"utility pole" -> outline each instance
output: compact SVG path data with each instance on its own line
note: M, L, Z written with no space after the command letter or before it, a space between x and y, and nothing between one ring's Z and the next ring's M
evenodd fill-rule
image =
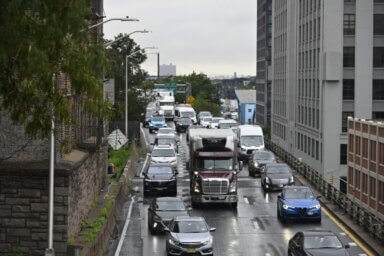
M157 79L159 82L160 78L160 54L158 51L157 56Z

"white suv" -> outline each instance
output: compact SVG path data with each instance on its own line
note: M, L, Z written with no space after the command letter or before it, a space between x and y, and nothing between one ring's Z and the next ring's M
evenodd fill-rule
M154 146L154 147L151 154L149 154L151 158L151 164L164 164L172 166L173 168L177 168L177 158L178 154L175 151L174 147L171 145L156 145L158 146Z

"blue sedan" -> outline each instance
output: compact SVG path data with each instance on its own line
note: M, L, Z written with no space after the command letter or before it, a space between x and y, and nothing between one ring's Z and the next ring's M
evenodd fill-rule
M311 189L305 186L286 186L278 197L277 206L277 215L280 220L284 223L288 220L313 220L321 223L321 208L320 203L318 199L314 194Z
M149 132L152 133L156 130L159 130L159 128L163 128L167 127L166 121L164 116L162 115L158 115L156 116L152 116L150 121L149 124Z

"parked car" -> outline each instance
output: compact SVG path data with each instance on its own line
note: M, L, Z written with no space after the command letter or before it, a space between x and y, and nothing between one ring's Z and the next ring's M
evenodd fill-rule
M179 118L176 124L176 131L179 132L186 132L186 131L191 124L192 126L192 122L193 123L191 119L187 117L182 117L180 118Z
M252 154L249 160L248 167L249 175L254 177L257 176L261 176L261 170L266 164L273 163L277 163L276 158L274 154L270 151L266 150L257 150Z
M168 228L163 229L167 232L166 245L166 250L168 255L213 255L213 236L209 233L215 231L215 228L210 228L203 217L175 217L170 223Z
M189 138L190 130L193 129L205 128L204 126L200 125L190 125L187 130L186 133L186 141L189 142Z
M212 120L212 117L202 117L200 120L200 125L204 126L204 127L208 128Z
M320 203L317 198L314 194L311 189L305 186L290 186L283 189L281 195L278 196L277 207L277 215L280 220L284 223L288 220L314 220L321 223L321 207Z
M351 246L348 244L343 245L338 236L331 231L319 230L311 230L309 231L299 232L294 235L289 241L288 248L288 256L296 255L300 255L307 256L305 255L316 256L330 255L333 256L348 256L350 255L347 250Z
M184 203L182 197L159 197L154 199L153 199L149 206L148 211L148 227L151 232L159 231L163 231L165 227L168 227L169 223L174 217L183 216L189 216L188 210L191 208L187 208Z
M178 148L179 142L175 134L157 134L156 138L155 139L153 144L151 145L157 145L155 146L162 145L169 145L173 146L174 150L177 152L178 152Z
M213 117L211 123L210 121L209 127L210 129L214 129L218 128L218 124L220 120L224 120L224 118L222 117Z
M156 116L152 116L150 121L149 124L149 132L152 133L153 133L153 131L159 130L161 128L167 127L166 121L163 115L154 115Z
M144 187L144 196L152 194L166 194L177 195L177 181L176 176L177 174L175 169L170 166L159 165L155 165L151 164L147 170L143 173L144 177L143 185Z
M285 186L290 185L294 185L295 183L292 171L288 165L283 163L273 163L269 164L266 164L263 168L261 172L261 184L264 191L282 190Z
M151 158L150 163L153 164L160 164L171 165L173 169L174 168L177 168L177 155L172 145L158 145L158 146L154 146L154 147L151 154L149 154Z
M159 134L173 134L173 135L175 134L175 130L174 129L169 127L164 127L166 128L159 128L158 133Z
M203 117L213 117L211 113L212 112L206 111L200 111L197 117L197 120L200 125L201 123L201 121Z

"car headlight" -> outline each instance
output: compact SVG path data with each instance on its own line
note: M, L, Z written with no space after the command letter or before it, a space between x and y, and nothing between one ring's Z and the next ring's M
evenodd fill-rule
M203 245L213 244L211 243L213 243L213 239L211 237L210 239L204 242L203 241Z
M266 183L270 183L270 181L269 177L266 177L265 181Z
M286 210L290 208L291 209L295 208L289 205L283 204L283 208Z
M164 124L164 127L167 127L167 124Z
M289 180L289 183L294 183L294 177L292 175Z
M169 239L169 243L176 246L179 246L181 244L179 242L172 239Z
M255 161L254 165L256 168L259 167L259 164L256 162Z
M229 192L231 193L236 192L237 186L237 185L236 181L233 181L230 186Z
M194 187L194 192L199 193L200 193L200 186L198 182L195 182Z
M320 206L322 205L318 204L312 207L312 208L316 209L320 209L322 207Z

